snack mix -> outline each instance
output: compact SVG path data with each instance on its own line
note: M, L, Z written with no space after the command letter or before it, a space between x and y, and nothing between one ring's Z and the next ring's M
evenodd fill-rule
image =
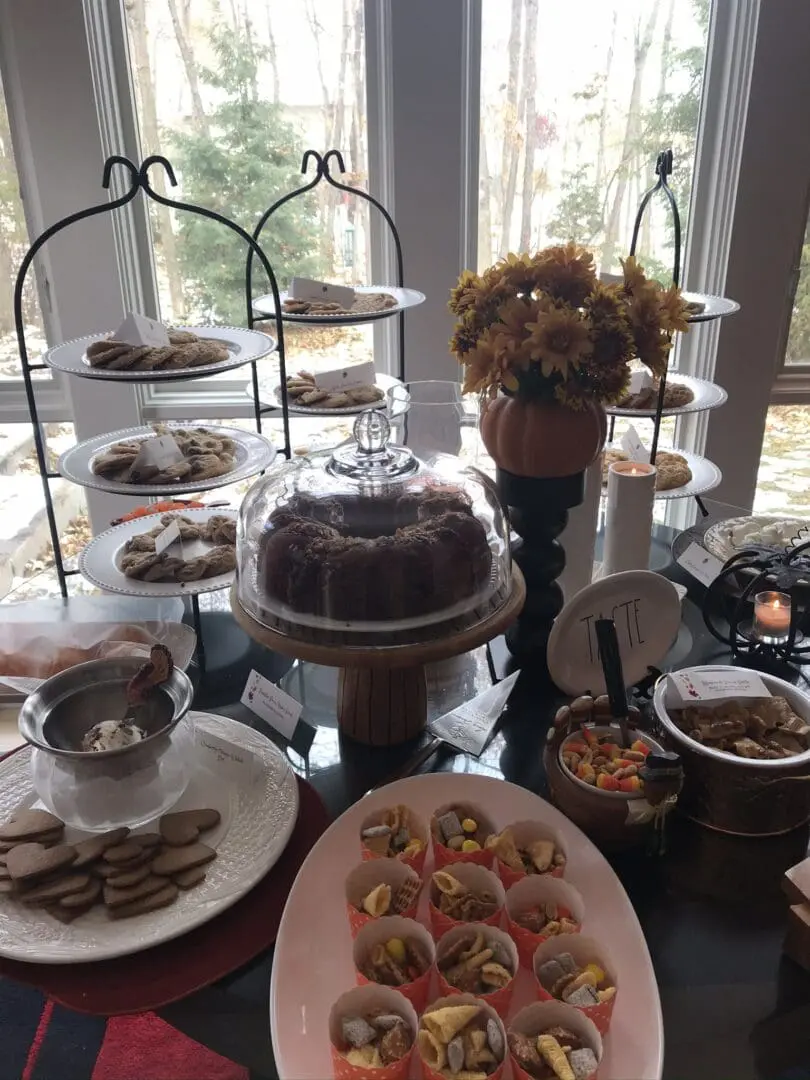
M513 960L500 941L482 931L471 931L467 934L460 936L443 953L439 959L438 966L448 984L464 992L479 996L489 994L506 986L514 975Z
M561 1026L555 1026L534 1037L513 1030L508 1033L509 1048L514 1058L522 1069L536 1080L587 1080L597 1070L598 1062L593 1050L575 1033Z
M499 834L490 836L486 842L486 847L493 850L497 858L511 870L528 874L542 874L552 872L557 868L565 866L566 858L562 851L549 839L537 839L520 848L516 843L511 828L506 828Z
M426 972L431 967L431 960L420 941L414 938L392 938L385 942L373 945L366 960L361 966L362 973L369 981L389 986L398 987L413 982Z
M537 968L537 977L541 985L556 999L578 1007L587 1007L609 1001L616 994L616 989L609 980L604 971L595 961L580 967L570 953L564 952L544 962Z
M412 879L405 882L393 893L391 886L385 882L374 887L360 902L358 909L373 918L377 918L388 915L398 915L407 910L416 900L421 889L421 882L417 879Z
M740 757L752 759L772 759L788 758L804 752L810 747L810 726L794 711L783 696L747 701L731 701L712 707L690 706L682 710L672 710L670 715L675 724L692 739L718 750Z
M469 888L447 871L435 871L432 876L432 881L435 888L434 899L435 906L443 913L455 920L463 922L479 922L491 917L499 909L496 895L483 888L476 892Z
M548 900L530 907L512 918L515 923L532 933L541 934L547 937L570 933L577 933L580 928L578 923L567 909L559 905L554 901Z
M424 842L413 831L412 815L407 807L399 805L382 812L378 823L364 829L361 834L362 844L377 856L392 857L402 856L408 858L414 857L424 849Z
M406 1056L413 1044L413 1035L405 1020L396 1014L376 1010L364 1015L344 1017L341 1023L342 1046L337 1047L350 1064L364 1068L379 1068L393 1064Z
M452 850L465 853L482 850L487 844L489 835L476 819L468 815L464 807L454 807L433 818L432 829L434 839Z
M416 1045L427 1067L449 1078L463 1075L464 1080L483 1080L500 1066L506 1050L500 1025L477 1004L461 1004L457 1006L445 1006L425 1013L422 1017Z
M587 727L564 741L561 755L564 766L576 777L586 783L606 791L621 792L630 794L643 792L643 781L639 773L651 748L641 740L635 740L628 749L621 748L610 734L598 734Z

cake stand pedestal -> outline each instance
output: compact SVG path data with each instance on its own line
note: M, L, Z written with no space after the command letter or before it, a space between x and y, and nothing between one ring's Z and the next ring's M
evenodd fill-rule
M237 623L253 639L277 653L340 669L337 709L338 726L343 734L367 745L390 746L410 740L424 729L427 718L427 688L425 665L467 652L491 640L512 624L519 614L525 599L525 584L520 568L513 566L510 586L503 589L475 611L476 619L470 626L470 616L425 628L421 641L408 640L403 633L377 636L377 640L365 637L355 644L358 635L314 630L278 619L276 629L264 625L245 612L239 603L235 585L231 592L231 607Z

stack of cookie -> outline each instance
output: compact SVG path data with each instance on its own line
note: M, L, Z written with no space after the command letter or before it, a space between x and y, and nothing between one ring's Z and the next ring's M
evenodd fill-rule
M165 514L161 518L161 524L146 532L131 537L124 546L124 552L119 561L119 569L128 577L144 581L189 582L212 577L233 571L236 565L235 545L236 541L236 520L226 515L214 515L205 522L196 522L184 515ZM209 551L195 558L186 560L169 548L158 554L155 550L155 539L170 524L175 521L179 524L181 542L204 541L216 545Z
M316 376L308 372L302 371L293 376L288 377L286 381L287 394L293 400L295 405L331 409L343 408L358 405L371 405L382 400L384 396L382 389L370 384L364 384L344 390L330 390L317 387Z
M655 380L653 384L634 394L628 393L616 404L620 407L626 409L651 410L656 408L659 394L660 380ZM664 401L663 408L668 409L681 408L691 403L694 399L694 392L686 384L668 381L664 391Z
M397 306L397 299L387 292L357 294L350 309L336 302L320 299L305 299L287 298L283 303L283 311L287 314L319 316L328 316L369 314L390 309Z
M674 452L664 451L657 451L655 465L656 469L655 486L656 491L671 490L682 486L692 481L692 473L686 458L682 455ZM609 467L612 463L629 460L629 455L619 450L610 448L604 451L602 466L602 484L607 485Z
M92 473L117 483L146 484L155 485L204 481L230 472L234 468L236 444L230 437L220 435L214 430L203 428L170 428L159 424L154 426L155 436L171 435L185 460L163 468L149 464L138 464L137 460L147 440L134 439L113 444L91 461Z
M91 367L109 370L149 371L164 370L177 370L211 365L227 360L229 353L227 346L220 342L202 338L189 331L169 330L168 334L170 345L157 347L136 346L110 338L94 342L87 347L86 358Z
M172 813L160 819L159 832L132 834L124 827L72 844L64 843L64 822L43 810L18 810L0 829L0 891L29 907L43 908L60 921L68 924L97 905L103 905L111 918L120 919L142 914L173 904L182 890L187 890L205 880L207 866L217 857L214 849L199 841L200 834L218 826L221 817L215 809L202 809Z

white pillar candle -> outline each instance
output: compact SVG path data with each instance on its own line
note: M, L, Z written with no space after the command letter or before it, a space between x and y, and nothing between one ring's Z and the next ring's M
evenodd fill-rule
M652 525L656 470L652 465L629 461L622 461L611 464L608 474L606 519L603 557L602 576L629 570L648 569Z

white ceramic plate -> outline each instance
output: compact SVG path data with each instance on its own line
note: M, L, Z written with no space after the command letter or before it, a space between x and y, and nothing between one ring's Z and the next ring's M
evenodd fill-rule
M112 528L94 538L79 555L79 570L85 578L103 590L130 596L183 596L196 595L229 587L234 579L234 571L201 580L182 583L172 582L149 582L127 577L118 567L118 560L123 554L124 543L132 537L149 531L159 523L159 515L130 520ZM204 522L216 514L236 518L236 511L227 508L173 510L172 515L188 516L194 522ZM184 545L184 558L191 559L215 546L204 541L196 541Z
M597 695L607 692L598 652L594 623L598 618L614 618L626 685L630 686L648 674L648 667L659 664L677 636L681 618L680 598L672 583L660 575L649 571L630 571L611 575L581 590L562 610L553 624L547 650L549 671L556 686L572 696L590 692Z
M92 471L92 461L114 444L126 441L142 441L155 435L154 429L148 426L126 429L98 436L78 444L67 451L60 457L57 467L63 477L82 486L113 493L147 497L155 495L193 493L212 490L256 475L270 466L275 458L276 450L267 438L259 433L217 425L195 425L179 423L167 426L169 435L172 428L206 427L213 435L227 436L236 442L234 467L230 472L207 480L189 482L154 484L129 484L110 481Z
M354 291L359 294L387 293L397 300L397 305L380 311L351 314L325 314L317 315L289 313L282 311L282 320L291 322L317 324L346 325L383 319L399 313L411 307L421 304L425 301L425 294L413 289L385 285L383 286L355 286ZM272 294L268 294L253 300L253 311L263 316L275 317L275 306ZM280 292L280 299L283 304L288 297L288 293Z
M685 375L674 374L668 380L668 385L682 384L693 390L694 398L689 404L675 408L664 408L662 416L677 416L707 411L721 406L727 401L727 393L725 389L711 382ZM615 405L604 408L608 415L633 418L654 417L656 412L655 408L642 409L628 408Z
M207 767L213 760L209 751L198 749L201 765L175 809L213 807L223 816L219 826L203 839L218 851L204 882L167 908L125 920L112 920L98 907L66 927L40 909L28 908L0 895L0 955L27 962L64 964L95 961L131 954L177 937L219 915L254 887L281 856L293 830L298 812L298 787L293 773L282 752L261 734L233 720L211 714L193 713L197 734L212 734L250 754L251 767L246 782L218 768L216 774ZM27 747L0 763L0 819L5 820L16 808L38 805L30 778L31 748ZM87 835L68 827L65 834L70 843ZM143 826L143 832L155 831L155 824Z
M677 453L686 459L692 474L692 478L687 484L667 490L656 491L655 498L661 500L680 498L705 494L718 486L723 478L720 468L706 458L678 448L671 451ZM669 447L662 448L662 450L670 451ZM603 490L608 486L603 482Z
M803 540L810 540L810 520L793 518L788 515L754 515L736 517L717 522L708 528L703 538L703 544L707 550L725 562L734 555L745 549L746 545L735 546L732 537L732 531L743 524L755 531L766 525L778 522L796 521L796 536L801 528L808 530ZM773 550L778 550L775 544Z
M619 991L599 1073L600 1080L660 1080L663 1066L663 1026L656 978L641 928L622 885L598 850L571 822L538 796L504 781L476 775L436 773L395 782L361 800L337 820L318 841L299 872L286 905L275 948L270 997L271 1036L279 1075L289 1080L321 1080L332 1075L328 1031L328 1012L339 995L355 985L351 937L343 899L342 883L347 873L361 860L359 833L362 819L376 809L403 803L427 820L438 805L455 801L471 801L487 809L499 830L515 820L540 820L558 835L569 857L564 880L580 890L585 904L584 932L606 946L617 969ZM527 971L520 970L510 1016L531 999L531 977ZM419 918L425 921L427 897L422 895ZM433 870L432 854L427 855L424 878Z
M710 321L718 318L736 313L740 308L739 303L728 298L703 293L683 291L682 295L683 299L689 302L704 304L703 310L688 317L689 323L696 323Z
M201 378L214 373L233 369L253 360L258 360L276 349L276 343L273 337L260 331L236 327L216 327L212 326L192 327L183 326L175 329L194 332L201 338L214 340L226 345L230 354L227 360L212 364L177 370L138 371L128 370L111 370L91 367L86 358L86 348L94 342L109 336L111 330L103 330L65 342L46 351L41 359L50 368L74 375L104 380L143 383Z
M293 398L288 398L288 411L290 415L305 416L328 416L356 415L370 408L385 408L386 404L385 392L391 387L398 384L400 380L378 372L374 383L383 393L383 398L370 405L356 405L340 408L326 409L316 406L305 406L296 404ZM259 374L260 403L282 410L282 400L277 366L273 372ZM246 387L247 397L254 400L252 380Z

